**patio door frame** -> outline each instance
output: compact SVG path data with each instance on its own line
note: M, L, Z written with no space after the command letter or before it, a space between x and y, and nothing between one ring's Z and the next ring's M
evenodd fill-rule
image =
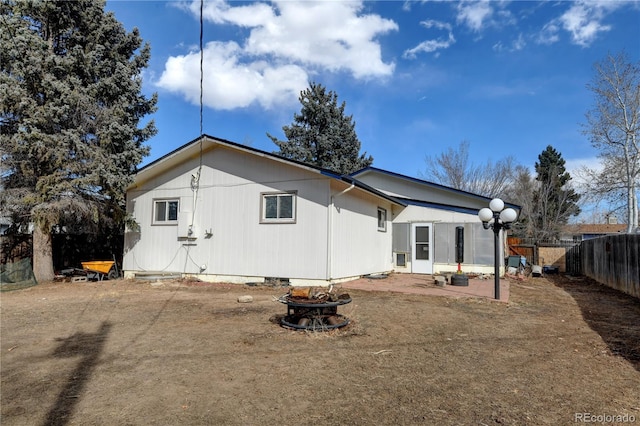
M411 224L412 259L411 270L412 268L412 273L425 274L433 274L434 244L434 225L430 222L416 222ZM425 235L424 228L428 228L425 241ZM426 249L426 258L425 259L425 247Z

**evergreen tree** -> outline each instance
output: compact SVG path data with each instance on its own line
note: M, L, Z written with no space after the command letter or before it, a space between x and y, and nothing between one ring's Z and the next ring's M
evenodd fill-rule
M578 203L580 196L569 186L571 177L565 168L565 161L559 152L549 145L538 157L538 162L535 163L536 179L538 184L533 194L533 211L529 217L534 225L531 229L534 233L534 237L538 240L551 239L557 239L560 235L563 226L567 223L569 218L580 213Z
M141 92L141 70L147 66L150 55L149 44L144 45L136 28L128 34L112 13L104 13L105 0L47 1L22 1L2 0L0 6L0 151L3 166L0 216L10 216L16 224L33 224L34 271L38 280L53 279L51 240L52 229L97 227L114 223L122 223L125 217L124 200L125 190L143 157L149 153L144 143L157 132L152 120L139 128L140 120L155 110L156 94L147 99Z
M352 116L344 116L345 102L338 106L337 95L332 91L327 92L321 84L310 83L310 87L301 92L299 100L302 105L300 114L294 114L294 121L291 126L284 126L283 130L288 141L281 141L267 133L268 137L280 148L277 154L287 158L334 171L343 174L347 174L368 166L373 162L373 157L359 154L361 145L355 131L355 124L352 120Z

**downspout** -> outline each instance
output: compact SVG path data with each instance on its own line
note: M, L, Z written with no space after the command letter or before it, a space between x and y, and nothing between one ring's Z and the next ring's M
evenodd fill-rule
M330 282L332 278L332 257L333 235L333 219L332 221L334 207L334 203L335 199L345 194L350 191L355 187L355 183L352 182L350 186L337 194L331 195L328 213L328 226L327 249L327 253L326 274L327 280Z

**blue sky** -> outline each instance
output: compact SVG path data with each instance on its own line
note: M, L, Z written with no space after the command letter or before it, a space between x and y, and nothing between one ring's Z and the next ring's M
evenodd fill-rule
M593 76L593 63L624 50L632 61L640 60L640 2L636 1L326 1L249 2L206 0L204 6L204 133L268 151L277 149L265 133L284 139L281 126L289 125L300 108L298 95L312 80L337 93L339 102L346 101L346 113L353 116L362 149L374 157L374 166L415 177L425 170L425 155L435 156L466 139L470 145L471 159L476 165L513 155L520 164L531 167L548 144L560 151L570 170L582 164L594 166L597 153L579 130L594 99L586 86ZM106 5L129 30L138 26L143 39L151 44L152 59L144 75L144 93L159 93L158 111L153 115L159 132L149 143L152 152L143 165L158 158L199 135L199 14L200 2L142 1L114 0Z

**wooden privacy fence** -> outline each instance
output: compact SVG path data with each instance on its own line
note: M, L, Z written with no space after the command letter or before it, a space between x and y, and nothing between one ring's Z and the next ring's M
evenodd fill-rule
M543 266L551 266L557 268L557 271L571 275L578 276L583 274L581 258L581 241L559 240L561 241L543 241L538 243L537 247L540 264Z
M606 236L583 241L581 249L582 265L583 274L601 283L640 299L640 234L623 234Z
M566 249L565 258L566 267L566 271L568 274L577 276L579 275L583 275L582 254L582 244L567 245Z
M555 267L558 272L565 273L572 275L582 275L581 248L580 241L567 240L545 241L535 241L523 239L515 237L508 237L509 255L517 255L526 257L528 263L532 265Z

